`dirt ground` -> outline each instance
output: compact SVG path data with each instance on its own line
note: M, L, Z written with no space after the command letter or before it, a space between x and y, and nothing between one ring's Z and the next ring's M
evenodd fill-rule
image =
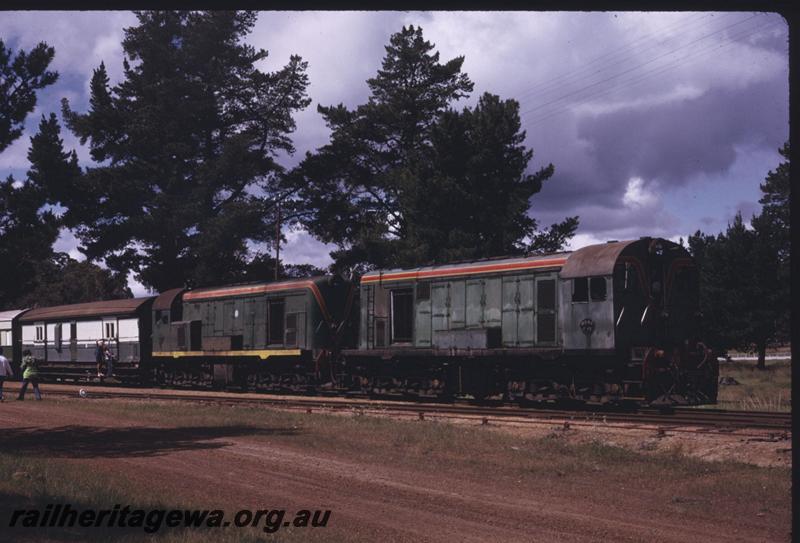
M175 504L199 504L233 511L241 508L332 509L332 517L324 538L339 541L554 541L558 542L609 541L681 542L692 541L790 541L791 506L788 494L766 508L723 490L710 499L693 499L690 487L672 488L666 481L653 481L649 484L631 484L598 464L592 478L563 476L561 472L523 478L512 471L487 471L480 458L461 460L451 468L440 462L425 463L425 455L402 462L370 455L370 447L336 450L308 438L293 440L303 429L296 426L181 426L165 418L158 422L138 417L135 408L122 417L119 410L84 409L81 400L8 402L0 405L0 453L56 459L114 478L122 476ZM721 453L708 452L708 445L692 445L692 436L672 435L660 439L651 432L638 435L623 433L617 429L609 432L606 440L631 441L628 445L643 451L680 446L700 457ZM598 439L582 428L560 432L570 441ZM748 446L776 449L791 445L771 442L750 442ZM732 437L728 446L741 450L745 443ZM456 452L469 457L469 450Z

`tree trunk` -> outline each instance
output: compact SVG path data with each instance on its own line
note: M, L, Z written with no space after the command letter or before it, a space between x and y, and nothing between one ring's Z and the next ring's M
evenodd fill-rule
M765 358L766 354L766 342L762 342L758 344L758 354L757 369L762 370L766 370Z

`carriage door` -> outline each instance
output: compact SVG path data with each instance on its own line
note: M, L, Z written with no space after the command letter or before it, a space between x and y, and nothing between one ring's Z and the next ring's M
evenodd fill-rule
M536 339L538 345L555 345L556 341L556 281L552 278L537 278L536 283Z

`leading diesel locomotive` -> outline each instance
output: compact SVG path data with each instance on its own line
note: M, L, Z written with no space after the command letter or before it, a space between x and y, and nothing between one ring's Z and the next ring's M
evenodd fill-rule
M633 402L652 405L697 404L716 402L718 369L715 357L700 339L697 268L684 247L661 238L642 238L634 241L612 242L556 254L475 261L409 269L377 270L351 282L336 276L190 290L174 289L155 297L9 312L8 333L0 338L18 338L15 352L28 347L41 359L44 375L60 379L83 379L96 370L85 350L100 338L108 340L119 359L115 367L122 378L163 386L223 387L267 391L364 393L427 397L544 401L570 399L593 403Z

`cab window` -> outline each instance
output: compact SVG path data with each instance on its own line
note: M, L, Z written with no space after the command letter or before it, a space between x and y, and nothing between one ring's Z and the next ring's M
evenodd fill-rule
M573 279L573 285L572 302L589 302L589 295L588 278L584 277Z
M606 300L607 294L607 290L606 279L603 277L592 277L590 280L590 292L592 301L602 301Z

